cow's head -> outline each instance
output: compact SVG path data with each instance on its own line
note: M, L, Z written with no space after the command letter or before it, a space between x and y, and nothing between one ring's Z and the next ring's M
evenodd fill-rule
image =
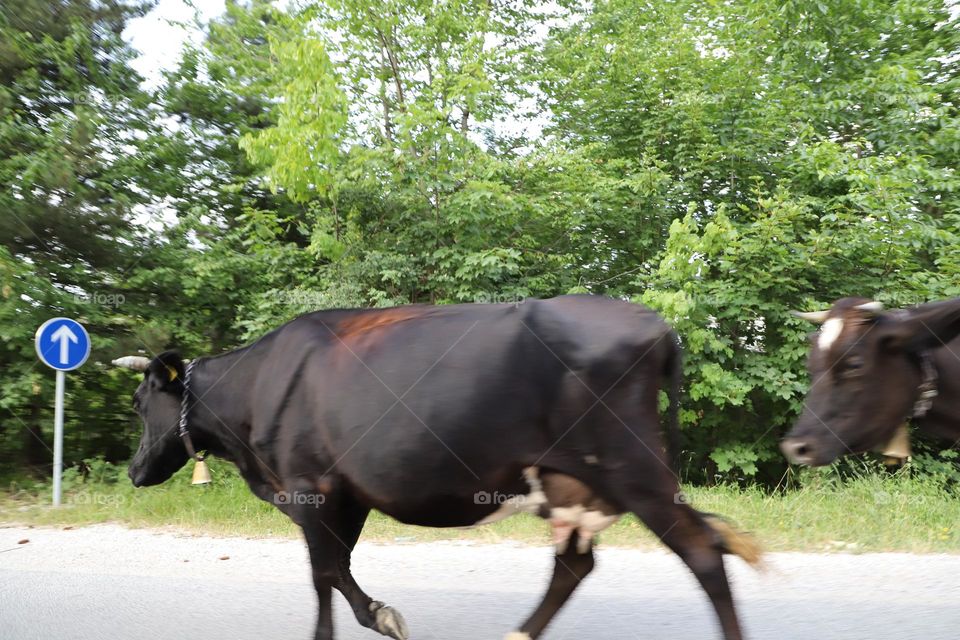
M960 299L920 306L907 311L883 312L881 304L860 298L845 298L837 301L828 311L796 315L821 324L820 332L813 334L808 366L811 383L802 414L780 446L789 461L817 466L828 464L843 455L882 448L896 436L899 427L912 415L923 377L923 359L929 351L940 347L960 334Z
M128 475L136 487L160 484L167 480L190 459L178 433L178 427L183 385L184 366L181 359L175 352L166 352L152 359L138 356L129 356L115 360L113 364L144 372L144 378L134 394L133 406L142 419L144 426L138 449L129 467Z

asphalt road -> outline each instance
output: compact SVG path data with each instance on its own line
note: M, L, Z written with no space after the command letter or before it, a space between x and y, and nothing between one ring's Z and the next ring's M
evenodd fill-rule
M95 639L215 640L308 639L312 636L314 598L301 542L197 537L100 526L69 530L0 528L0 637L4 640ZM960 637L960 556L892 554L770 554L770 571L759 575L735 559L729 565L748 638L783 640L955 640ZM551 550L510 545L402 544L388 545L360 544L354 555L355 576L370 594L402 611L416 640L498 640L515 627L538 601L552 565ZM668 553L618 549L600 549L598 567L549 629L546 640L638 639L701 640L720 637L707 600L685 568ZM336 613L340 640L371 640L381 636L358 626L344 602L338 598Z

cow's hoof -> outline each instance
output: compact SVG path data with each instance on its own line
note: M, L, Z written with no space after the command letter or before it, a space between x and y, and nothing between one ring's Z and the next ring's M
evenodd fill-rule
M397 610L392 607L383 605L375 610L375 618L374 629L383 635L388 636L397 640L408 640L409 636L409 629L403 617Z
M531 640L531 636L526 633L516 631L507 634L503 640Z

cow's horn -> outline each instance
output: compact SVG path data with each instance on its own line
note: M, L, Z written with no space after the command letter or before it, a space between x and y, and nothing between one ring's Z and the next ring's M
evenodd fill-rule
M856 306L857 309L864 311L870 314L877 314L881 313L884 309L883 303L876 301L872 301L870 302L864 303Z
M123 356L112 361L112 364L116 366L130 369L136 371L145 371L149 365L150 359L142 356Z
M824 311L810 312L791 311L792 315L817 324L822 324L827 320L830 312L829 310L822 310Z

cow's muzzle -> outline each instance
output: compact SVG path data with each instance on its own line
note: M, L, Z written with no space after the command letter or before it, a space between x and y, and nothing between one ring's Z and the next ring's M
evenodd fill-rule
M814 449L810 442L802 438L788 438L783 439L780 445L781 450L789 462L796 464L812 465L816 464L816 457L814 454Z
M138 470L132 466L128 468L128 476L132 483L136 487L141 487L145 485L145 475L142 471Z

